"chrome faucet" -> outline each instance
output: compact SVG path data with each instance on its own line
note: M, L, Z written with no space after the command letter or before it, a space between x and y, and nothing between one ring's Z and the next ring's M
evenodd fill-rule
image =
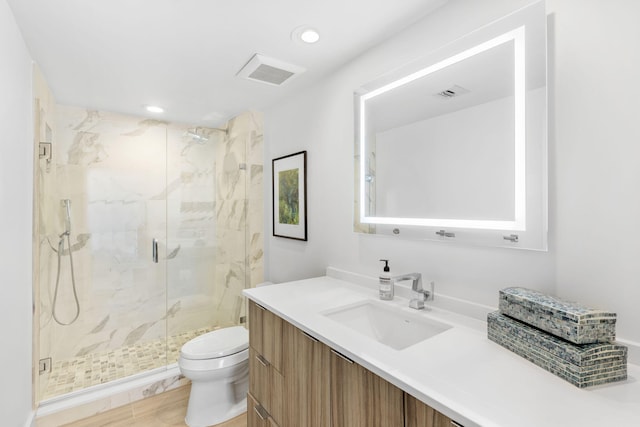
M420 310L425 308L425 301L432 301L434 298L434 282L430 281L430 290L424 290L422 283L422 278L421 273L411 273L409 274L401 275L393 278L394 286L396 282L407 280L412 280L412 297L410 300L409 307L411 308Z

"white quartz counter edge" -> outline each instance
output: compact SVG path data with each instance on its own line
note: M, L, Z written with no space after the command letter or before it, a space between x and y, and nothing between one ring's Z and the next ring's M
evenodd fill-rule
M465 426L510 427L631 425L640 425L640 368L629 364L629 380L622 382L581 390L486 339L486 323L443 310L431 309L420 314L451 325L453 328L399 352L341 325L322 314L335 308L367 300L377 300L377 291L334 278L324 276L316 278L245 290L244 295L405 391ZM408 300L397 297L394 301L384 302L415 314L417 312L407 308Z

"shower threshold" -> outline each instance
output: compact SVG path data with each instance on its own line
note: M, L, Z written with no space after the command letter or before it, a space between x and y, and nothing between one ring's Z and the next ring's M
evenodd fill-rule
M98 385L41 401L36 411L37 424L47 427L62 425L74 422L89 415L94 415L156 395L189 384L188 380L181 375L177 364L172 364L167 366L120 379L104 384Z

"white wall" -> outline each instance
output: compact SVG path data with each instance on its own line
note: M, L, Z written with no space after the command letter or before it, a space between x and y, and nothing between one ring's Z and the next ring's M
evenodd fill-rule
M407 241L353 234L352 228L353 192L353 90L401 64L529 2L500 0L478 2L471 0L450 0L443 8L351 62L318 85L268 110L265 118L266 158L270 159L304 149L308 151L308 211L309 239L306 243L271 237L266 242L267 280L278 282L320 275L328 265L372 275L380 271L379 258L390 258L392 273L419 271L436 282L436 291L496 307L498 289L511 285L527 286L619 312L618 336L640 342L640 310L633 310L640 298L640 260L632 261L640 255L640 201L639 132L633 121L638 112L639 30L633 19L640 15L640 3L633 0L612 2L573 0L548 0L550 60L550 221L549 252L540 252L459 246L433 242ZM270 198L265 203L266 224L271 224Z
M552 124L555 129L551 154L552 182L556 182L551 194L550 205L555 218L557 257L557 289L559 294L613 310L618 313L618 336L640 342L640 161L640 27L638 23L640 4L637 0L619 0L612 2L593 0L549 0L551 44Z
M381 270L379 258L390 258L392 272L403 273L418 270L427 278L435 280L438 292L470 299L486 304L497 305L497 290L508 285L516 284L553 291L555 272L553 250L548 253L525 252L501 249L457 246L431 242L401 240L353 234L353 91L363 84L444 44L461 36L478 27L501 17L527 1L494 0L490 3L470 0L450 0L446 5L428 17L348 64L315 87L268 110L265 119L266 157L272 158L304 149L308 150L308 209L309 241L304 243L271 237L268 242L268 279L277 282L323 274L324 268L328 265L374 275Z
M0 56L2 63L0 70L0 149L0 222L2 226L2 244L0 248L0 335L3 341L3 349L0 353L0 364L3 368L2 381L0 388L0 410L2 426L25 426L31 410L31 386L32 304L31 298L32 292L32 214L33 162L32 133L31 59L10 9L5 0L0 0Z

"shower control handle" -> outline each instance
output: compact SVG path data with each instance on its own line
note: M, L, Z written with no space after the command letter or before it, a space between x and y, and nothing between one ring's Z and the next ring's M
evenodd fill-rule
M156 238L153 238L152 243L152 259L154 263L158 263L158 242Z
M61 206L65 209L64 226L64 232L68 235L71 231L71 207L70 209L71 200L69 199L65 199L61 200Z

